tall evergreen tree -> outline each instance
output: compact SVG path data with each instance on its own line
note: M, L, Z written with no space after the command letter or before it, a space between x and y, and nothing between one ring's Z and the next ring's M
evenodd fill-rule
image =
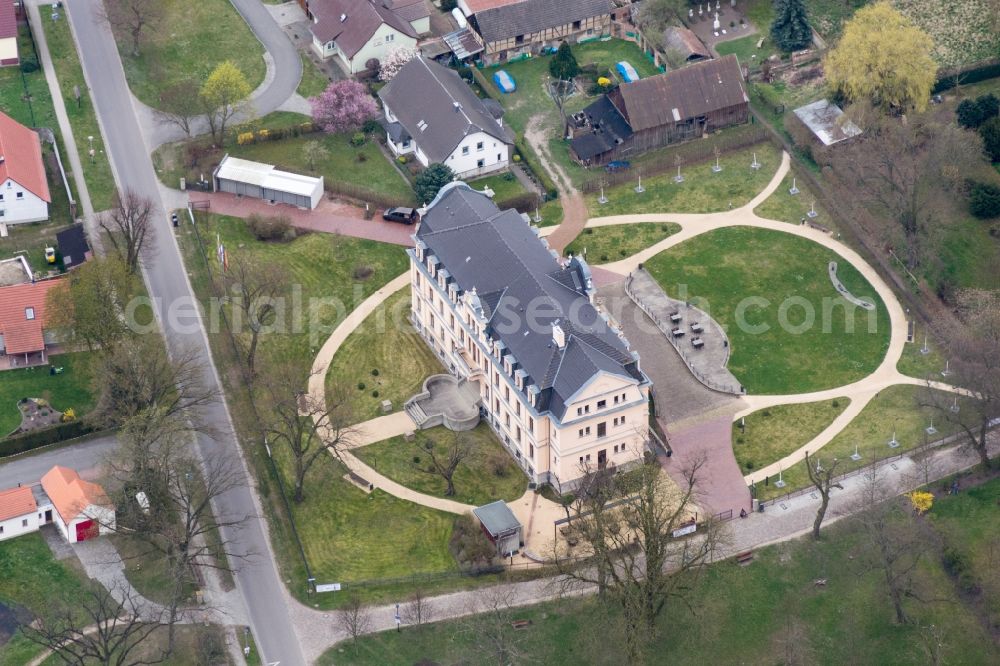
M811 43L811 29L808 22L807 15L803 0L774 0L775 18L771 27L771 38L779 48L786 52L804 49Z
M553 77L562 80L568 80L573 78L579 74L579 66L569 44L563 41L560 45L555 56L550 60L549 65L550 72Z

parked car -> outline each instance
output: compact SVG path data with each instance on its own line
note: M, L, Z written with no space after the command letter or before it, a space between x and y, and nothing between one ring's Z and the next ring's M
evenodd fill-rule
M382 217L385 221L397 222L405 224L415 224L419 219L419 214L414 208L400 207L395 207L385 210Z

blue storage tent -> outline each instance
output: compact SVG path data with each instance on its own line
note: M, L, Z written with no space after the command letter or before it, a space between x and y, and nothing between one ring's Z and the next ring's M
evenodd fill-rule
M626 83L630 83L639 80L640 77L634 67L628 61L621 61L616 64L616 70L622 77Z
M504 93L510 93L516 91L516 84L510 75L505 70L499 70L493 75L493 79L498 88Z

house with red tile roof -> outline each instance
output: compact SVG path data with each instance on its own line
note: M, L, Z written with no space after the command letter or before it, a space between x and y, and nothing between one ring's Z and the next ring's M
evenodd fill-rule
M17 14L13 2L0 2L0 66L13 66L19 64L18 45L17 41L18 35Z
M400 48L416 49L418 35L429 30L429 13L423 3L410 0L312 0L309 4L310 29L314 50L324 59L334 57L338 58L347 72L355 74L365 71L370 60L382 61L394 50Z
M51 201L41 149L41 142L37 132L19 123L4 113L0 112L0 223L8 225L41 221L49 218L48 206Z
M53 289L64 288L65 282L62 278L0 287L0 370L48 363L49 352L55 341L54 334L46 330L49 321L48 298Z
M41 478L41 486L55 510L53 522L57 525L65 538L72 543L85 540L114 531L116 516L114 507L104 490L100 485L82 479L76 471L65 467L55 466Z
M39 529L38 506L31 488L27 486L20 486L15 488L0 490L0 541L18 536Z

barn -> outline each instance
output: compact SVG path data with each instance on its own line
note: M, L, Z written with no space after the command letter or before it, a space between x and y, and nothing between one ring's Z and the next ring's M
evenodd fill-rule
M283 203L310 210L315 209L322 197L324 189L323 177L312 177L279 170L272 165L236 158L227 154L213 173L213 190L264 200L273 203Z
M41 487L55 509L55 523L65 538L72 543L83 541L114 530L116 517L115 508L100 485L83 480L76 471L65 467L55 466L41 478Z
M472 511L480 523L484 532L491 542L495 544L498 556L505 557L519 550L523 542L522 537L522 526L514 514L505 502L499 500L476 508Z

